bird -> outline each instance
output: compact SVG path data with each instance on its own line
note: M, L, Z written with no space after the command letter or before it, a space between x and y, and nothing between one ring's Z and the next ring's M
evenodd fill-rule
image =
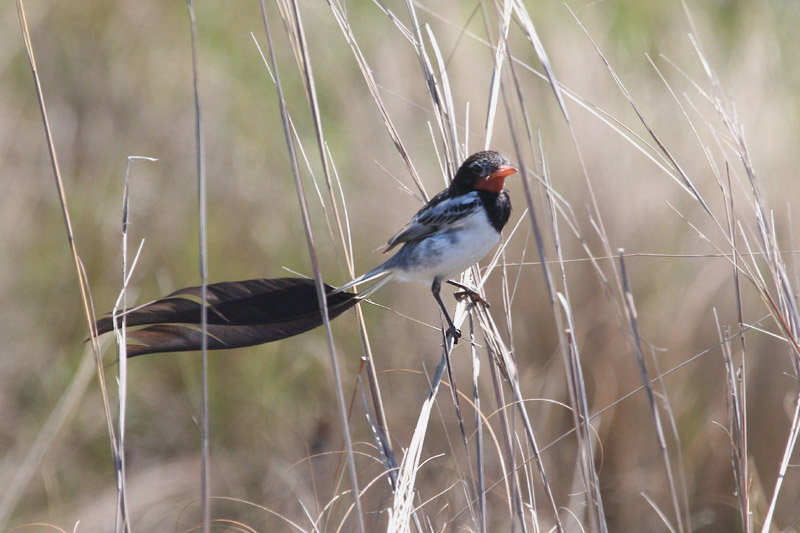
M462 289L461 293L486 304L473 290L451 279L484 257L497 243L511 212L510 196L504 185L505 178L517 172L506 157L495 151L481 151L469 156L458 169L449 187L439 193L417 212L405 226L387 242L384 253L400 247L393 256L379 266L338 287L323 284L329 320L335 318L366 298L390 280L420 281L428 284L448 324L447 334L457 343L461 333L455 326L440 296L441 284L447 282ZM202 287L187 287L118 315L102 318L96 322L92 335L101 335L125 324L136 329L127 333L127 356L201 349L203 342L201 309L206 308L206 348L215 350L249 346L287 338L320 326L323 320L314 279L285 277L223 282L206 285L206 302L201 299ZM358 295L347 290L370 282L375 282Z
M390 280L423 282L429 284L434 298L442 311L448 325L447 333L457 343L462 333L455 326L440 296L442 282L446 282L461 288L464 292L482 301L473 290L449 278L459 274L483 258L498 242L503 228L510 217L511 209L510 195L504 187L505 179L518 171L503 154L491 150L473 153L460 166L448 187L436 195L419 210L404 227L387 241L384 254L403 244L392 257L375 268L335 289L334 294L372 282L376 282L359 295L360 300L366 298Z

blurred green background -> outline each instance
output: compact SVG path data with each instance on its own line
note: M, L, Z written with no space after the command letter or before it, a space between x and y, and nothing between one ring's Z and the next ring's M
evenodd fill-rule
M25 5L79 252L87 273L97 314L111 310L121 285L121 197L127 156L150 156L159 162L135 162L131 174L130 253L145 239L129 298L139 304L198 281L194 120L189 23L184 2L38 1ZM97 380L92 379L28 481L13 477L87 355L85 321L15 5L0 5L0 332L0 484L20 492L8 525L43 522L82 532L112 529L116 484ZM259 6L254 2L199 2L196 8L208 184L208 258L210 282L311 272L275 91L250 32L266 50ZM729 332L738 327L730 265L689 223L726 251L723 239L697 202L631 144L571 100L567 106L612 250L663 255L628 259L646 352L653 349L663 372L718 343L714 309ZM342 449L324 333L316 331L286 341L211 355L212 493L268 506L304 524L301 502L314 513L335 496L336 454L304 463L309 454ZM741 123L784 250L796 250L798 113L799 3L791 1L715 1L687 3L704 51ZM687 35L694 31L680 2L569 2L653 127L722 220L726 209L702 147L707 147L724 169L727 131L688 77L713 92ZM301 3L326 136L347 203L359 273L382 261L376 249L421 206L397 184L414 187L326 2ZM200 355L148 355L129 362L128 478L133 526L140 531L188 529L198 521ZM672 460L680 458L693 531L737 531L740 527L730 456L725 369L718 349L664 379L680 440L670 439ZM381 379L397 450L410 440L439 344L438 323L437 309L424 286L392 284L374 298L392 310L364 307ZM641 392L597 419L599 469L609 527L614 531L666 530L641 491L670 510L664 473L645 397ZM377 4L350 1L346 13L400 135L430 195L445 186L429 127L435 122L413 48ZM581 244L561 221L562 234L569 285L592 411L604 408L641 384L616 308L606 299ZM758 524L771 496L798 388L786 345L764 333L751 333L746 354L753 508ZM430 24L445 59L461 127L469 104L469 153L481 148L494 53L472 35L486 39L484 13L496 40L495 5L453 1L417 3L420 22ZM568 401L555 326L539 265L508 266L510 280L520 279L506 325L499 270L486 285L494 316L512 340L527 398ZM647 135L576 20L561 2L530 1L526 4L561 83L640 135ZM591 200L572 138L549 85L529 70L516 65L532 128L539 131L553 188L570 204L594 255L604 255L589 217ZM290 43L275 5L268 6L273 39L292 118L317 180L321 175L314 132ZM307 168L303 170L326 281L337 285L349 277L330 235ZM346 391L352 390L362 350L352 312L333 323ZM545 452L559 502L568 505L574 469L574 443L567 439ZM569 410L536 400L529 407L541 446L572 427ZM218 502L214 515L243 521L260 531L289 529L268 513L240 503ZM449 450L446 438L461 439L447 398L426 442L426 457ZM777 507L775 526L790 529L798 519L799 479L790 473ZM539 261L525 220L509 244L506 261ZM451 467L442 461L423 470L417 483L434 493L450 485ZM538 72L540 64L517 23L511 22L511 54ZM493 147L515 157L504 101L500 103ZM351 422L360 450L375 453L358 401ZM501 491L491 497L493 531L506 530L509 520ZM745 284L745 322L755 323L768 309ZM515 208L509 228L523 215L525 202L520 179L507 181ZM646 55L654 59L699 130L697 137ZM470 382L468 350L461 345L454 356L462 389ZM739 162L727 152L739 200L748 194ZM756 220L743 200L741 222L752 237ZM387 2L386 7L410 25L404 2ZM463 495L454 495L443 521L464 508ZM104 357L111 390L116 369L110 347ZM795 253L786 253L791 280L798 287ZM518 133L524 125L513 98L509 103ZM375 463L362 472L365 482L381 472ZM769 318L760 327L777 332ZM380 495L391 501L383 481Z

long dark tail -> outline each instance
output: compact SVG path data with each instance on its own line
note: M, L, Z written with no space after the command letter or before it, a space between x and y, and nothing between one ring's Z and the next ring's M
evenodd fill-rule
M211 350L225 349L248 346L280 340L309 330L323 324L314 279L296 278L275 278L216 283L207 286L207 347ZM151 353L199 350L202 342L201 319L201 287L189 287L174 292L165 297L128 311L125 316L128 327L141 326L145 327L127 332L128 344L127 349L128 357ZM359 299L353 294L325 285L329 318L333 319L355 305ZM98 335L114 330L113 317L106 317L96 323ZM116 318L121 325L121 317Z

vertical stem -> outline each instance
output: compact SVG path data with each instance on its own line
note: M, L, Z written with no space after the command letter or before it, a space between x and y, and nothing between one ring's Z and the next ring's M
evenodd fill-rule
M198 179L199 253L199 268L201 280L201 324L202 332L201 339L202 361L202 455L201 478L202 520L204 533L210 533L210 480L209 469L210 449L208 375L207 331L207 274L206 221L206 182L204 156L204 141L202 133L202 116L200 102L197 59L196 26L193 0L186 0L190 19L195 117L196 162Z
M312 265L321 313L326 332L326 337L334 379L341 424L345 441L349 473L353 494L355 511L359 532L364 533L365 528L351 435L348 423L348 417L346 404L341 384L341 377L329 317L326 292L322 280L310 218L302 181L300 177L295 148L289 124L289 120L267 18L264 2L260 1L262 17L270 54L270 61L278 95L279 106L285 134L288 151L300 207L309 254Z
M103 366L99 351L99 346L96 335L95 323L90 302L88 284L77 249L69 212L64 185L46 110L42 89L34 54L30 35L22 0L16 0L21 29L31 69L44 129L54 177L65 226L69 247L77 275L83 310L89 328L93 354L102 397L104 413L106 421L112 458L116 466L119 457L106 384ZM6 509L0 507L0 521Z

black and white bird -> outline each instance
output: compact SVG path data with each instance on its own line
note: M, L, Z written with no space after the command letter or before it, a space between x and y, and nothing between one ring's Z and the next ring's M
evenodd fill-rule
M390 280L423 282L429 284L434 297L443 312L449 327L448 332L457 341L461 333L454 325L440 297L441 283L446 282L467 289L450 279L482 259L498 242L501 231L509 219L511 208L509 194L504 188L504 179L517 172L506 157L495 151L481 151L472 155L463 162L449 187L436 195L395 235L387 243L384 254L402 243L401 248L386 262L336 289L334 294L373 281L378 281L358 296L364 299Z
M503 188L505 178L517 171L503 155L493 151L484 151L471 155L459 168L450 186L428 202L403 229L388 241L385 252L403 244L395 255L378 267L338 288L324 285L329 319L333 319L351 308L391 279L403 281L420 281L430 284L434 297L442 310L449 326L447 333L456 343L460 336L440 297L441 282L451 283L480 299L474 292L450 279L481 259L497 244L502 229L509 219L511 208L508 192ZM317 327L324 322L314 278L266 278L210 284L206 288L206 301L202 300L202 287L188 287L123 313L125 326L136 328L128 332L127 357L149 353L198 350L205 344L209 350L236 348L284 339ZM99 319L92 334L101 335L123 325L123 315ZM357 296L346 289L374 281L373 285ZM201 309L206 308L205 340L203 334Z

